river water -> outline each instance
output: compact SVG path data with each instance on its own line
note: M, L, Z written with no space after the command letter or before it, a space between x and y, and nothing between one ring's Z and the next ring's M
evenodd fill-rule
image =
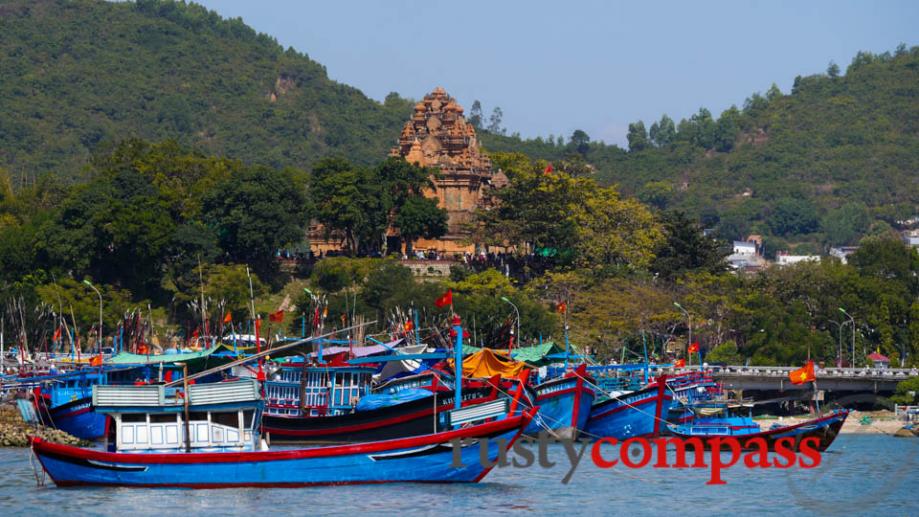
M451 512L470 515L483 513L554 514L575 513L589 515L612 514L654 515L725 515L778 513L800 515L852 514L857 515L919 515L919 439L899 438L877 435L840 435L817 469L748 469L736 466L723 472L726 485L705 485L711 473L705 469L628 469L618 465L610 469L600 469L591 462L589 449L568 484L560 482L570 468L563 446L551 446L548 457L557 464L547 470L536 464L524 469L510 467L493 470L482 483L470 485L405 484L303 488L297 489L250 489L194 490L103 488L58 489L52 485L37 487L27 449L0 449L0 516L45 513L51 515L117 515L121 517L208 513L212 515L274 513L369 515L385 514L418 515Z

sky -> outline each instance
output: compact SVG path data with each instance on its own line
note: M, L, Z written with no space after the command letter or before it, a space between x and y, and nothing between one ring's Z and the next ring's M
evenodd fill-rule
M502 126L525 137L568 135L580 128L594 139L625 146L628 123L643 119L647 127L664 113L678 121L706 107L716 115L733 104L740 106L753 92L765 92L774 82L787 94L796 76L823 73L831 60L844 70L860 49L876 53L894 50L898 44L919 45L919 1L701 1L452 0L307 1L297 0L197 0L225 17L236 17L324 65L332 79L358 88L380 102L391 91L416 100L440 85L468 110L479 99L487 116L497 105L504 113Z

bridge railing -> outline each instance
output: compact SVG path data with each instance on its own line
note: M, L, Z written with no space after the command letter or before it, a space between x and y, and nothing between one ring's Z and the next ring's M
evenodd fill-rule
M816 378L879 378L889 380L904 380L911 377L919 376L919 368L841 368L831 367L827 368L815 368ZM763 377L788 377L789 373L797 369L796 367L766 366L710 366L706 369L716 375L729 375Z

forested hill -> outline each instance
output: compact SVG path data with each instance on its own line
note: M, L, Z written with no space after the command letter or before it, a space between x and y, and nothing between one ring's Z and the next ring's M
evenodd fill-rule
M144 0L133 3L92 0L0 0L0 167L8 169L15 180L51 171L69 179L77 176L94 150L130 136L151 140L173 138L209 153L277 166L305 166L334 151L360 162L375 162L385 157L412 105L393 95L382 105L366 97L359 90L330 80L324 67L298 52L283 49L272 37L257 33L238 19L226 20L198 5Z
M76 180L93 153L105 154L108 146L131 136L153 141L170 138L205 152L273 166L307 168L324 155L339 154L361 164L381 161L411 111L412 102L392 93L382 105L353 88L330 80L323 66L233 19L228 21L200 6L161 0L116 3L97 0L0 0L0 167L9 171L15 185L46 172ZM681 208L730 239L754 233L764 234L771 249L795 248L804 253L856 242L863 235L882 232L919 212L919 48L901 48L881 55L859 53L844 71L833 65L824 73L797 78L791 93L774 88L716 116L704 108L688 119L635 122L629 130L629 150L592 141L582 130L565 139L531 140L479 130L487 151L519 151L560 164L562 168L591 170L602 183L617 183L621 190L661 209Z
M665 116L659 121L632 123L629 132L629 151L589 141L589 136L580 132L567 141L528 140L486 133L481 140L493 151L521 150L535 157L554 160L580 156L591 165L602 182L619 184L623 191L661 208L682 208L702 219L704 225L718 228L725 238L740 238L752 232L767 235L770 247L783 250L790 243L802 243L801 252L813 252L828 245L854 244L864 234L884 232L898 220L919 215L919 47L907 48L901 45L895 52L881 54L859 53L844 72L832 63L825 73L795 79L792 91L784 93L774 86L763 95L754 93L739 109L733 107L716 118L704 108L689 119L676 122Z

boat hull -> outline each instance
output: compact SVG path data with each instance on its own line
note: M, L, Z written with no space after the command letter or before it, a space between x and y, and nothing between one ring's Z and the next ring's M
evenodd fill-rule
M838 410L819 418L792 425L756 432L745 432L738 434L708 434L704 435L679 431L694 425L680 426L668 426L670 434L683 439L700 438L707 448L711 448L713 438L734 438L738 440L742 449L747 450L759 448L752 439L756 438L764 440L770 451L774 451L778 440L784 438L792 438L786 441L786 447L799 452L801 442L806 438L818 438L817 446L813 448L821 452L825 451L837 437L848 415L848 410Z
M232 487L295 487L315 485L359 484L399 482L477 482L487 474L491 468L480 463L480 447L487 437L487 459L493 463L498 457L500 439L512 444L532 417L532 411L502 420L437 434L405 439L285 451L250 452L142 454L111 453L51 443L32 437L32 447L43 468L57 486L78 486L87 485L141 487L227 488ZM456 460L450 440L463 440L466 444L458 454L460 466L454 466Z
M664 419L669 408L672 398L666 391L663 382L644 389L597 403L592 406L585 430L587 436L594 439L607 438L614 438L622 440L635 437L657 436L662 431Z
M595 398L595 392L587 386L584 379L578 375L554 380L537 387L536 404L539 408L538 413L524 432L531 436L536 436L543 430L558 438L565 439L576 439L585 427L590 414L590 410Z
M39 413L47 426L56 428L82 440L92 441L100 439L106 435L108 418L104 415L95 412L92 406L92 397L86 397L52 408L41 411Z
M435 426L435 408L433 396L386 407L340 415L315 417L286 416L267 414L262 417L262 434L270 437L271 443L341 444L394 439L425 435L441 430L439 423ZM495 398L498 393L494 390L490 388L464 392L464 406L486 402ZM436 411L438 415L454 408L453 393L446 396L439 395L436 402Z

